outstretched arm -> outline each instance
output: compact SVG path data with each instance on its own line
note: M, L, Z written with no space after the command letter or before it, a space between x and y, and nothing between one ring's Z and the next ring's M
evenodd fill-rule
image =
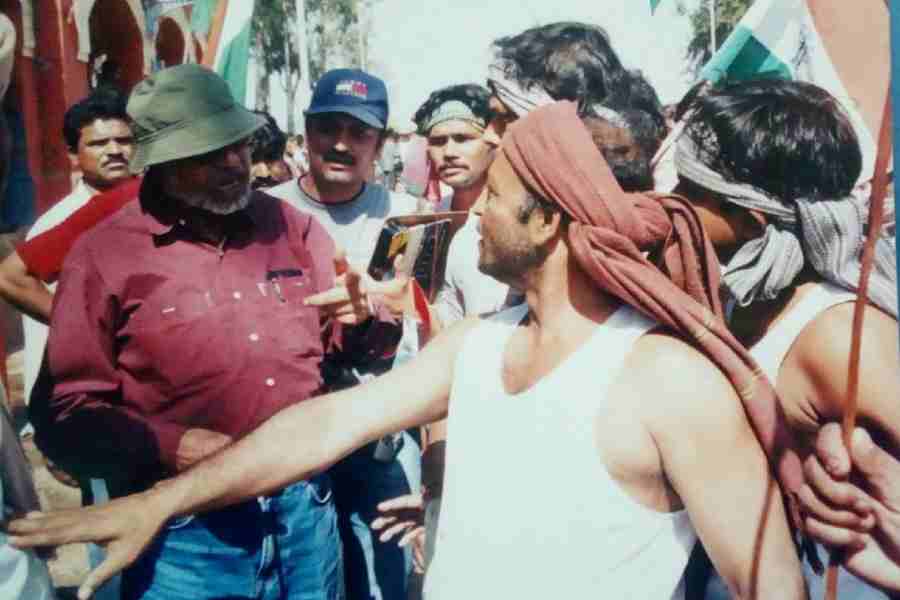
M149 491L91 508L33 516L12 522L8 527L11 543L22 547L55 545L83 541L106 542L108 553L106 561L85 579L79 597L87 597L98 585L136 560L167 520L172 517L221 507L276 490L292 482L305 479L324 469L356 448L385 434L429 422L445 416L453 373L453 358L473 321L466 321L444 333L411 362L367 384L348 390L312 399L284 409L243 439L174 479L166 481Z

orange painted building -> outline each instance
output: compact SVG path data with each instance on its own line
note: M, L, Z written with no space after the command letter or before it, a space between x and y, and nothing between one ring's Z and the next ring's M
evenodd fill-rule
M16 57L11 86L7 94L7 108L19 113L25 132L29 171L35 187L35 213L40 214L70 192L72 181L72 170L62 134L63 117L66 109L89 93L100 65L109 60L117 66L117 85L126 92L147 74L156 60L164 66L198 61L198 47L189 31L190 8L180 8L166 14L160 21L155 40L145 40L145 17L140 0L0 0L0 10L15 23L17 36Z

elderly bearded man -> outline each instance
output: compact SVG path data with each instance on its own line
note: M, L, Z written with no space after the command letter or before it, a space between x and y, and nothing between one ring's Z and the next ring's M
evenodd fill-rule
M489 174L489 190L481 223L480 268L524 290L527 303L486 319L471 318L441 333L413 361L360 388L322 397L282 411L253 434L169 483L111 505L16 521L9 526L16 544L50 544L85 539L107 539L111 559L85 582L86 592L141 551L170 516L232 503L304 477L383 433L449 416L450 445L440 528L444 534L426 583L430 598L548 598L564 587L569 597L679 598L683 569L698 534L738 598L804 598L803 583L779 493L760 443L772 451L778 446L774 392L714 313L720 313L714 264L696 217L684 201L623 194L569 102L542 107L511 126ZM681 288L645 259L643 252L663 250L667 271L678 274ZM785 453L785 479L796 484L797 456ZM664 397L660 397L659 374L667 375ZM497 444L498 423L502 423L503 443Z
M38 385L46 386L48 400L32 409L39 445L67 470L107 479L113 496L148 488L239 438L285 407L307 399L321 387L319 368L323 352L318 311L303 304L306 297L333 284L333 242L315 220L275 198L250 190L250 137L264 122L235 102L225 81L200 65L182 65L158 72L137 85L127 104L136 137L131 170L147 170L138 197L79 238L66 260L52 317L46 368ZM123 575L123 597L130 599L266 598L337 598L340 590L341 560L335 513L326 476L311 478L223 510L182 517L167 523L147 554Z

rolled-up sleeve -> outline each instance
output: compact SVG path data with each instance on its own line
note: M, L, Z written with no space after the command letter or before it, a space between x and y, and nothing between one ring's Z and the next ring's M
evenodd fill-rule
M54 301L46 357L28 409L36 428L38 445L56 462L76 474L87 477L120 478L139 471L141 480L149 475L160 476L173 472L178 444L186 428L175 423L156 420L136 410L132 404L124 401L120 375L117 369L117 331L126 316L116 295L108 288L95 259L87 248L76 244L66 261Z

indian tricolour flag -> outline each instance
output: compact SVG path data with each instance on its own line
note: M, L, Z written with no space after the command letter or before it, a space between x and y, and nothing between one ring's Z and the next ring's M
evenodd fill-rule
M214 52L214 56L204 61L227 81L237 101L242 103L246 103L248 67L250 60L251 25L254 6L254 0L218 0L214 22L211 28L209 50Z
M873 175L876 148L875 140L840 77L827 52L805 0L756 0L725 42L701 71L700 77L714 83L723 79L740 80L764 77L775 77L810 82L827 90L841 102L849 115L858 136L863 153L863 170L860 181L868 181Z

